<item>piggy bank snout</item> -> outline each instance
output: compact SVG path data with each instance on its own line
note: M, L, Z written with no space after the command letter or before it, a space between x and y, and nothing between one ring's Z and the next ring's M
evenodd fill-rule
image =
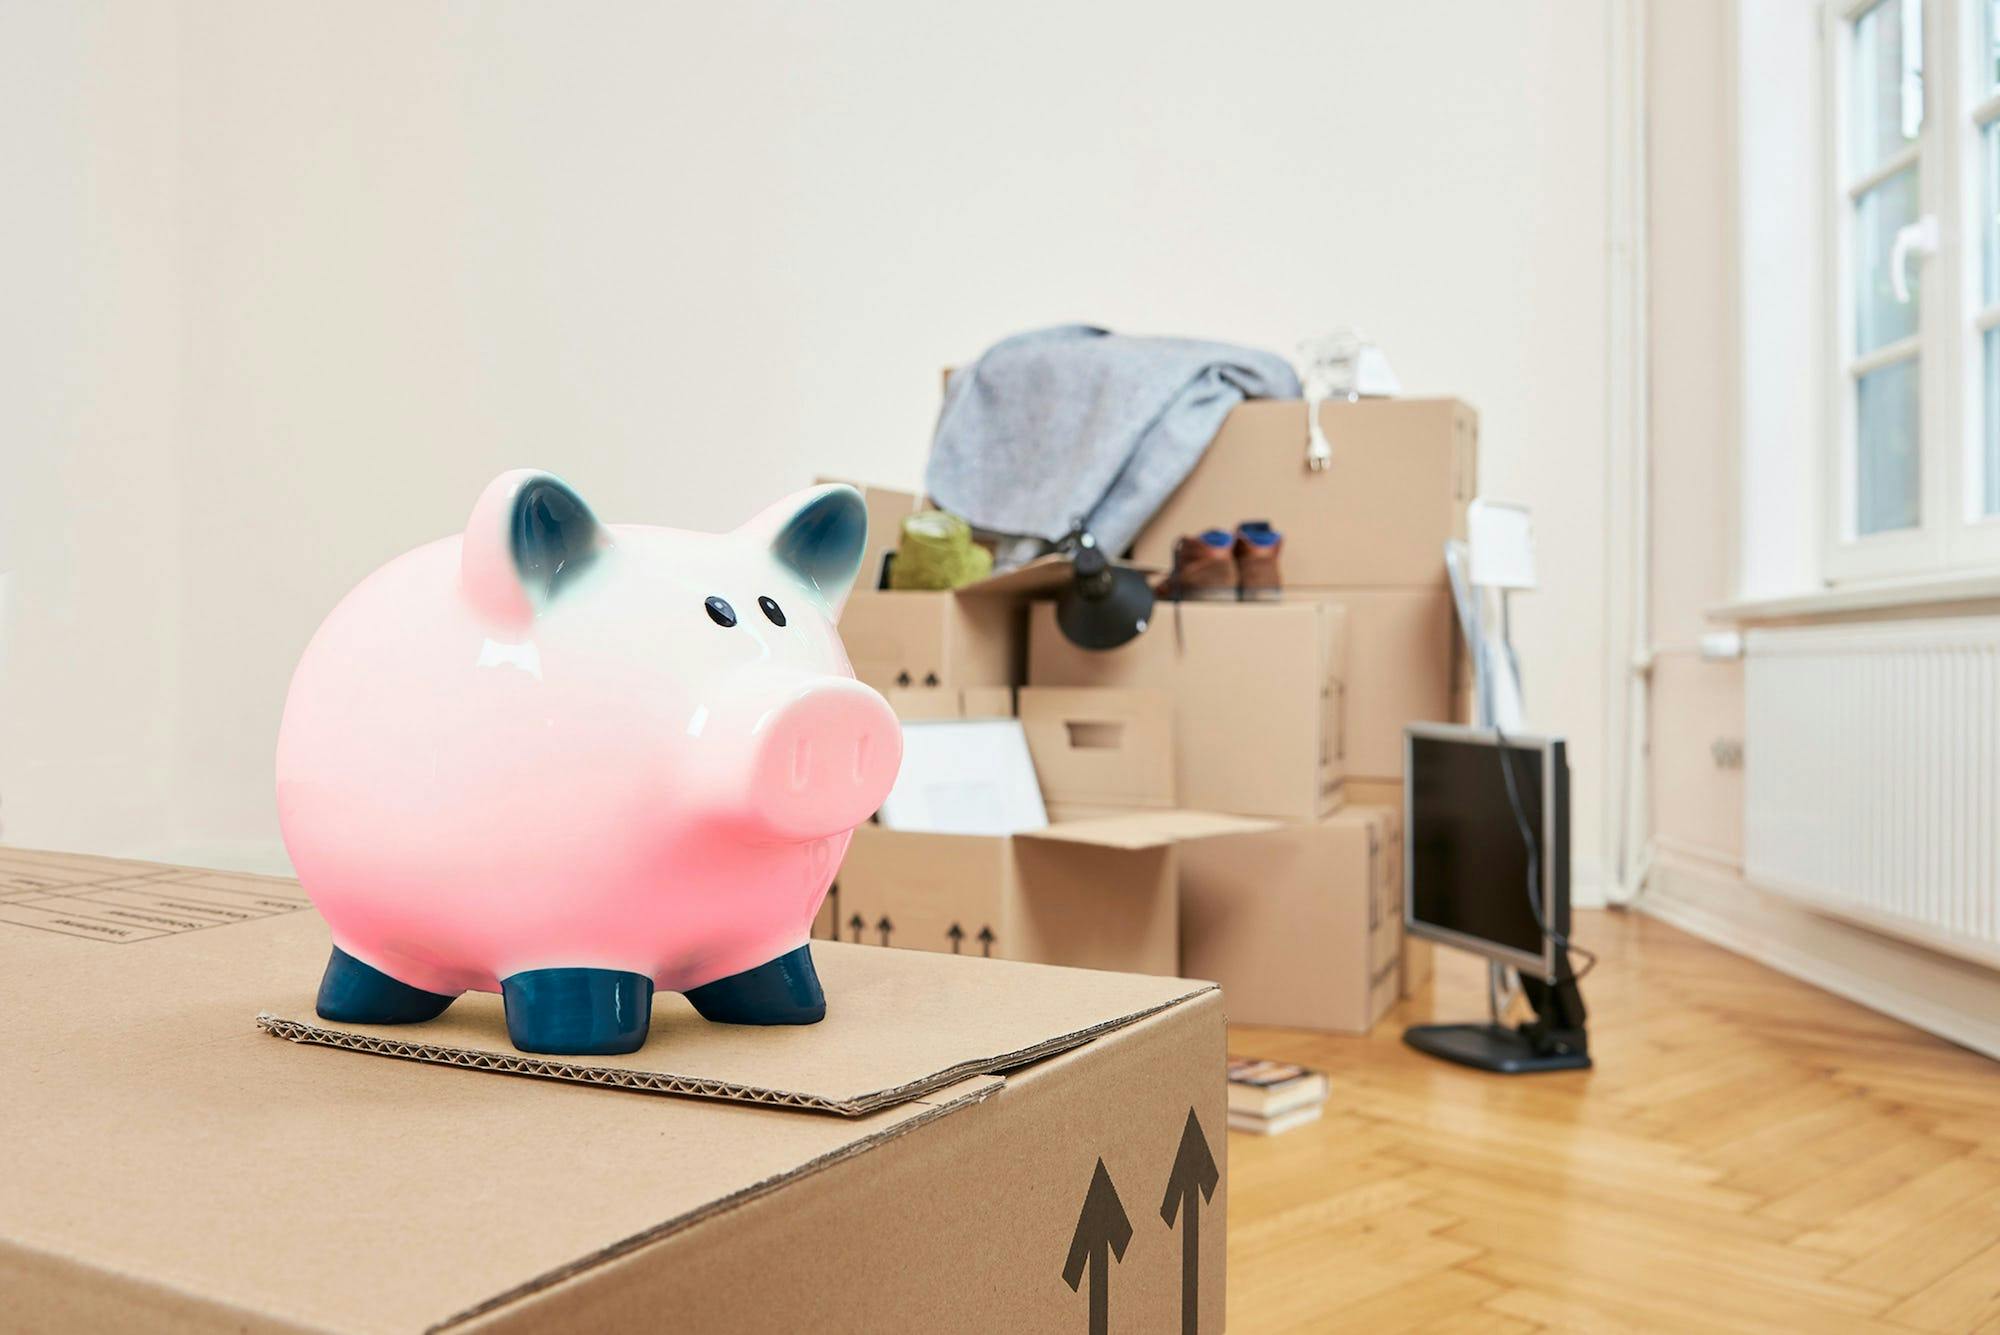
M901 728L894 714L879 694L855 681L834 680L803 689L761 719L753 734L756 757L749 799L756 823L778 837L805 840L841 833L867 820L879 807L894 782L901 759Z

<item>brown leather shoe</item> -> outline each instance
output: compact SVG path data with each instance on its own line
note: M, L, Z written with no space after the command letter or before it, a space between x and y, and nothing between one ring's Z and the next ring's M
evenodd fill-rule
M1182 535L1175 544L1173 569L1156 586L1156 595L1171 600L1233 600L1237 599L1238 567L1230 533L1212 528L1199 535Z
M1277 601L1283 596L1279 561L1283 544L1282 535L1276 532L1267 521L1245 520L1239 524L1234 539L1233 552L1241 598L1246 601Z

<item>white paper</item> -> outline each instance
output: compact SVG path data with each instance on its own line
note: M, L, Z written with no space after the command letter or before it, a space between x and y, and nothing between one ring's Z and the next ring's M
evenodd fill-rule
M1049 823L1023 729L1017 719L913 720L903 723L904 755L896 781L879 814L884 828L916 832L1003 836L1046 828Z

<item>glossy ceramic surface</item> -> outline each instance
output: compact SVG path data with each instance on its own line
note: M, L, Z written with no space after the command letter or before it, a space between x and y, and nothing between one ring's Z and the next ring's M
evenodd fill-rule
M833 625L865 547L865 510L852 488L829 485L795 495L729 534L599 523L571 489L543 472L517 471L499 477L479 499L465 532L409 552L368 577L335 608L307 647L289 692L276 758L279 814L288 851L340 954L406 989L446 998L542 970L602 970L684 993L798 955L851 834L888 793L901 755L901 730L883 699L855 681ZM335 956L348 996L395 995ZM811 998L779 991L777 1023L809 1019ZM510 1022L515 997L574 974L544 974L509 990Z

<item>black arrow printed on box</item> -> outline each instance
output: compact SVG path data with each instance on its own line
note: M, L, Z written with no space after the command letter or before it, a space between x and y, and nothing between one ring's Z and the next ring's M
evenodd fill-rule
M857 912L850 917L848 924L852 934L851 939L853 943L860 943L861 934L866 925L861 915Z
M1108 1314L1109 1260L1113 1254L1121 1263L1132 1236L1132 1228L1101 1157L1098 1160L1080 1212L1062 1276L1072 1291L1078 1290L1087 1270L1089 1277L1089 1330L1092 1335L1107 1335L1109 1328Z
M876 927L880 935L880 945L887 947L890 943L890 936L893 930L893 924L886 914L877 922Z
M991 957L991 947L997 939L989 926L983 924L977 939L981 943L983 957Z
M961 953L961 943L965 934L959 923L953 922L947 930L945 934L950 942L952 953L957 954Z
M1182 1335L1196 1335L1198 1320L1199 1203L1194 1199L1197 1190L1202 1201L1210 1201L1220 1175L1194 1109L1190 1107L1160 1212L1169 1229L1174 1227L1177 1213L1182 1215L1180 1226L1183 1240Z

